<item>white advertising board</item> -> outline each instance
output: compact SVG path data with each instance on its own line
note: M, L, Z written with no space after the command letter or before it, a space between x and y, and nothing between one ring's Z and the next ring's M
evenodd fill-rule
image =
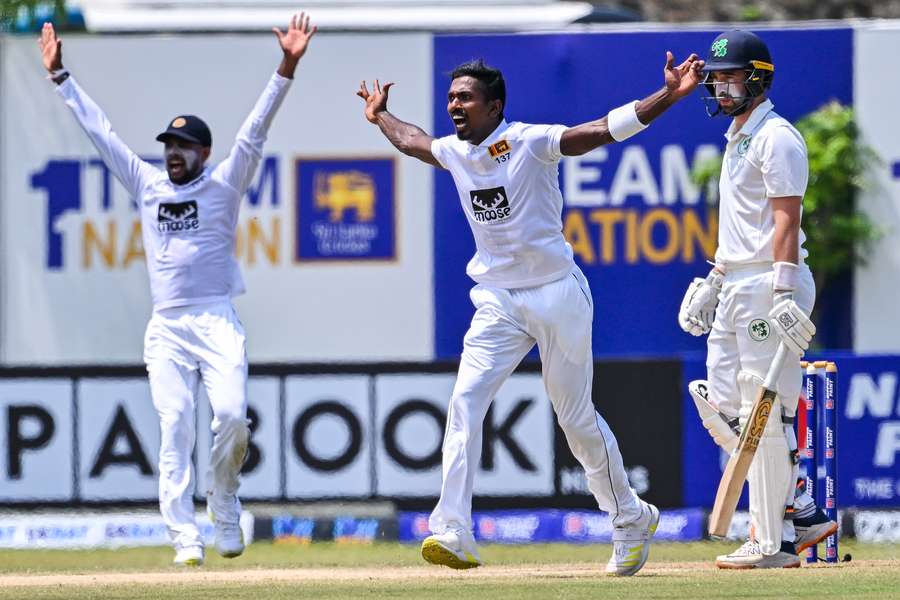
M858 207L869 216L882 235L865 255L867 265L856 268L854 283L853 349L862 353L900 352L900 314L897 307L897 299L900 294L900 143L900 121L896 117L896 99L900 93L900 82L897 77L884 75L895 72L895 58L900 52L900 23L893 21L880 24L867 24L856 28L854 50L854 105L863 141L877 153L879 160L873 164L868 174L865 188L858 201Z
M235 301L248 333L248 353L252 362L429 360L433 354L433 326L431 166L401 156L363 116L362 101L354 95L362 79L389 78L402 83L404 91L391 97L391 109L403 118L427 127L432 116L431 41L429 34L380 35L319 34L299 66L293 87L273 122L257 176L244 200L238 227L238 255L249 292ZM45 77L33 38L0 37L0 227L2 291L0 330L0 365L48 365L140 363L143 331L151 309L138 216L127 193L104 166L90 142ZM281 52L272 34L243 36L64 36L66 67L108 115L119 136L144 159L160 160L162 147L154 138L177 113L202 115L213 131L213 164L227 156L235 133L279 62Z
M160 438L159 418L151 400L149 384L146 379L98 379L79 379L76 390L78 402L78 434L80 465L79 479L81 499L91 501L140 500L155 500L158 496L158 462Z
M444 425L456 375L381 375L376 378L376 463L379 496L436 496L440 493L442 448ZM507 380L496 395L485 419L482 435L482 450L474 485L475 494L500 496L554 494L554 434L552 410L540 375L514 375Z
M70 380L57 379L47 380L10 379L0 381L0 418L5 425L0 427L0 448L3 458L0 470L0 501L22 502L45 501L67 501L73 499L73 418L72 385Z
M285 380L285 429L286 495L290 498L353 497L368 497L372 492L370 398L368 377L361 375L339 375L333 376L292 376Z

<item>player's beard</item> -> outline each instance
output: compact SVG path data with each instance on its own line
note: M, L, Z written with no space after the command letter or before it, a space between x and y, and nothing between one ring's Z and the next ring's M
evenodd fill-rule
M166 157L167 169L171 182L182 185L191 181L199 175L203 167L203 158L199 149L189 148L174 148L166 152ZM170 158L182 163L173 168L169 165Z

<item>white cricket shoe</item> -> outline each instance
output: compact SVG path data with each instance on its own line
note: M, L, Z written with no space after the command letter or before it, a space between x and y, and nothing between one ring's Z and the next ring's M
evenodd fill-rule
M727 555L719 555L716 560L716 566L723 569L787 568L796 568L800 566L800 560L794 550L793 543L789 542L782 542L781 549L773 555L764 555L756 541L748 540L737 550Z
M234 558L241 555L245 548L243 533L240 526L241 505L236 495L220 495L213 492L207 494L207 513L215 528L215 545L219 554L226 558Z
M763 559L763 555L758 543L754 540L750 539L743 544L736 550L726 555L721 555L716 558L716 566L725 569L747 569L752 568Z
M620 576L631 576L638 572L644 565L648 559L651 540L657 529L660 518L659 510L654 505L641 501L643 514L636 522L620 527L614 527L612 538L613 544L613 553L605 568L607 575Z
M468 529L455 527L449 529L443 533L429 536L423 541L421 549L422 556L427 562L438 565L444 565L454 569L468 569L477 567L482 564L473 535Z
M195 545L179 547L175 547L176 553L173 563L178 566L195 567L201 566L204 562L204 550L203 546Z

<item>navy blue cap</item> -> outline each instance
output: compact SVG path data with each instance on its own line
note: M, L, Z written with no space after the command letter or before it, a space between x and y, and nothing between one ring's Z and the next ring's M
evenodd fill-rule
M730 30L722 33L716 37L710 47L703 70L705 72L744 69L757 69L765 71L774 72L774 67L768 47L762 39L752 32L740 30Z
M156 136L156 141L163 142L170 137L174 137L206 147L211 147L212 143L212 139L210 130L204 121L198 117L193 115L181 115L174 118L170 123L165 131Z

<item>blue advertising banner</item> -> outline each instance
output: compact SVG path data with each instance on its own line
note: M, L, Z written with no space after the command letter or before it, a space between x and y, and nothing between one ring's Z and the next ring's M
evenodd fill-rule
M865 507L900 506L900 356L851 356L844 353L811 358L832 360L837 364L837 419L835 456L837 461L837 508L850 506ZM683 502L685 506L711 507L720 477L724 454L716 447L701 424L687 390L687 382L696 378L705 378L705 368L701 359L691 359L684 362L683 437Z
M598 543L610 543L612 535L612 523L607 513L599 511L529 510L511 510L507 511L486 511L473 513L474 535L479 542L511 544L539 542ZM687 542L703 539L705 535L704 528L705 512L699 509L663 510L654 540ZM430 534L427 513L410 513L399 513L398 519L399 525L398 539L402 542L419 542Z
M296 261L377 259L390 260L396 259L395 238L395 163L392 157L383 158L339 159L300 159L296 160L297 202L297 237L295 257Z
M657 356L702 349L704 341L684 334L676 325L676 314L685 288L693 277L705 274L716 246L717 216L689 175L693 163L722 151L728 120L708 118L699 94L676 105L643 132L621 144L608 145L582 157L565 157L560 164L560 184L566 203L562 228L574 249L576 260L589 279L595 299L594 350L596 356L646 355ZM679 62L693 51L703 55L717 31L576 34L436 36L434 43L434 136L451 135L453 126L446 112L448 73L459 64L480 56L503 71L507 87L506 120L573 125L603 117L610 109L654 92L662 85L666 50L671 50ZM779 113L793 121L833 98L845 103L852 102L852 31L848 28L806 30L771 29L760 32L772 51L776 68L772 98ZM435 356L440 359L458 357L473 310L467 295L473 283L464 273L475 247L450 174L438 169L435 178ZM827 55L829 76L807 85L809 65L819 63Z

